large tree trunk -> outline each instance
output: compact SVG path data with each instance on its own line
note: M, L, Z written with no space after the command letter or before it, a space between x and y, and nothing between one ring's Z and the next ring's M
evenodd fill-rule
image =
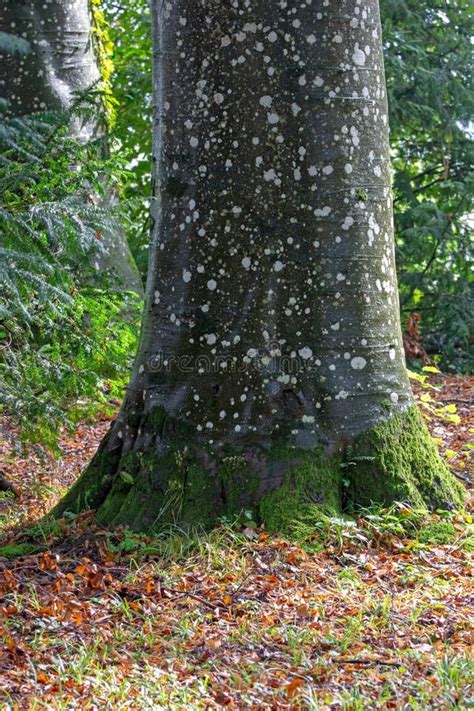
M420 505L452 507L462 501L461 489L444 467L413 402L403 356L394 260L387 109L377 0L303 1L245 0L225 4L217 0L155 0L155 118L153 238L141 345L124 406L94 460L56 511L94 507L101 522L151 529L169 521L212 523L219 516L252 507L270 528L287 528L295 517L316 517L320 511L335 513L360 504L401 500Z
M23 116L39 112L63 113L70 110L79 95L96 86L101 78L93 40L89 0L0 0L0 31L17 35L27 40L30 45L30 51L26 56L8 55L1 57L0 82L0 94L9 101L8 115ZM143 290L141 280L122 229L112 231L105 229L101 239L102 250L95 261L100 271L107 270L122 288L141 294ZM98 137L102 131L103 122L99 116L84 118L73 116L70 125L70 134L82 143ZM101 207L112 206L116 196L107 191ZM103 113L98 105L97 114Z

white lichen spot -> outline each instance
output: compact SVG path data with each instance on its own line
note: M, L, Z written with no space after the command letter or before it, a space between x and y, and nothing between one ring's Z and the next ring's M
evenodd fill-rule
M366 366L367 362L365 358L359 356L357 357L352 358L351 363L351 367L355 370L361 370Z
M299 355L305 360L307 360L311 358L313 354L312 349L307 346L305 346L298 351Z
M212 291L216 289L217 287L217 283L214 279L210 279L207 283L207 288Z
M265 181L270 182L270 181L274 181L277 176L275 170L272 168L266 171L265 171L263 176Z
M366 56L363 50L360 48L358 43L356 43L354 49L354 53L353 51L352 58L354 63L359 66L365 66Z

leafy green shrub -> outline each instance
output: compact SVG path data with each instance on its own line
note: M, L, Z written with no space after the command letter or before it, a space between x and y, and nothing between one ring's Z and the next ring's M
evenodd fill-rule
M0 252L0 367L3 383L0 398L1 409L21 425L22 436L52 447L56 442L60 425L73 423L85 413L110 408L110 400L121 398L136 343L138 312L129 295L120 290L112 277L96 268L102 249L101 238L103 231L118 227L118 210L99 208L100 196L120 181L124 173L118 160L102 159L97 144L82 145L67 135L70 116L37 115L28 119L9 119L0 115L0 229L2 236ZM109 176L105 185L103 175Z

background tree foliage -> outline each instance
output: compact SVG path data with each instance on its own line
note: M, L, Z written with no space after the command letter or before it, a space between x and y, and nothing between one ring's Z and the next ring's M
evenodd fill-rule
M112 39L114 72L111 78L111 89L116 102L116 116L113 134L115 141L115 149L128 159L129 179L122 184L122 199L127 201L127 227L130 246L136 262L145 280L146 279L149 232L149 207L151 167L150 159L152 147L152 125L151 121L152 109L152 61L151 20L148 0L138 0L124 3L119 0L105 0L104 6L110 26L110 35Z
M385 58L389 97L394 176L395 220L402 316L414 311L420 312L425 346L432 352L442 354L442 366L472 371L473 362L472 333L474 306L472 282L472 218L474 187L472 168L474 162L473 137L474 96L471 79L473 19L471 3L465 0L382 0Z
M100 145L106 138L83 145L68 134L71 115L38 114L27 118L7 117L8 96L0 100L0 370L1 376L0 407L18 423L25 438L54 448L61 424L71 424L100 409L109 409L113 398L121 399L135 347L138 312L113 278L99 269L97 261L103 249L101 239L104 230L116 230L119 219L117 211L99 208L100 196L107 190L117 188L125 174L119 155L108 157ZM24 40L4 33L0 38L0 51L27 53L30 47ZM97 98L92 94L78 97L71 112L84 118L92 111L97 112Z

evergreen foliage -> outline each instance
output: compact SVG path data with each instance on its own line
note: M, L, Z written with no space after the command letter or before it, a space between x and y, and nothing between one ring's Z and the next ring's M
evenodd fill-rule
M60 425L73 422L86 411L107 407L110 398L121 398L135 346L137 312L124 319L125 294L98 267L97 261L103 248L101 242L102 231L116 228L119 215L99 207L98 202L104 190L104 174L109 175L108 188L117 186L124 174L119 159L103 159L97 144L80 144L68 135L69 115L38 114L28 118L9 118L4 111L0 116L0 367L2 379L0 407L20 424L23 436L54 447ZM73 109L77 119L97 106L95 97L79 97ZM16 47L15 43L10 40L2 45L3 51Z
M144 278L146 277L149 233L150 184L152 141L152 77L151 19L148 0L123 3L118 0L105 0L103 4L106 17L110 24L109 34L112 41L114 71L111 77L111 89L116 105L115 120L113 134L115 148L127 159L130 170L129 177L122 185L122 199L127 201L128 218L127 223L127 233L132 254Z

